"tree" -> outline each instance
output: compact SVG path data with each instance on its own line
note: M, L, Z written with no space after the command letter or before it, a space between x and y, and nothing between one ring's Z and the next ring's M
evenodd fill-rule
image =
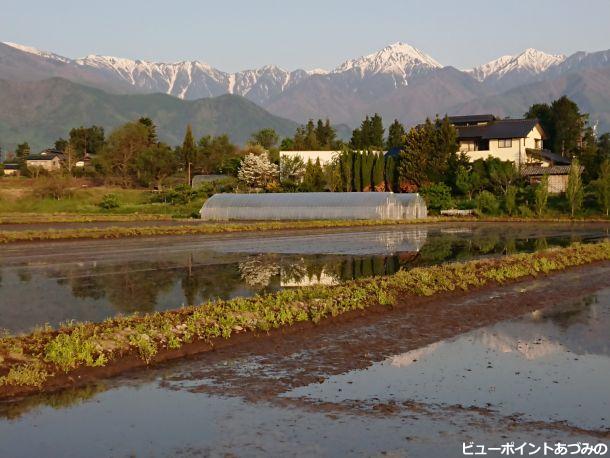
M239 150L236 145L232 144L227 134L214 137L209 135L201 138L198 143L192 167L194 171L205 174L220 173L226 173L235 175L240 162L244 155Z
M65 152L66 149L69 144L70 143L66 140L62 138L59 138L59 139L55 141L54 146L55 149L62 152Z
M279 177L279 170L277 165L270 162L268 158L265 154L258 155L250 153L245 156L241 162L237 173L238 179L251 189L269 189L272 185L276 183Z
M154 123L151 118L147 117L142 117L137 121L142 124L148 129L149 133L148 139L151 146L157 143L158 142L157 131L156 125Z
M509 185L506 192L505 197L505 207L508 215L512 216L516 213L517 205L517 189L514 185Z
M463 166L459 166L456 176L456 186L458 190L468 197L469 200L472 200L473 193L480 188L481 180L479 173L473 170L469 170Z
M540 217L543 215L547 207L548 195L548 186L549 180L547 175L544 175L541 180L537 185L534 192L535 196L535 211L537 216Z
M185 134L182 145L179 149L179 155L187 175L187 182L190 186L191 180L191 168L195 159L197 151L194 138L192 131L191 125L189 123L186 128Z
M162 188L164 180L175 172L177 164L177 159L173 151L168 145L162 143L158 143L148 147L139 153L135 160L135 166L137 177L140 183L146 186L149 186L154 183L158 189Z
M486 160L488 169L489 177L491 182L502 194L506 195L508 187L518 179L519 175L512 161L501 161L500 159L490 157Z
M426 201L428 208L435 210L441 210L450 208L453 206L453 202L451 194L451 189L443 183L431 183L421 187L421 193Z
M311 192L319 192L324 191L325 184L324 173L320 163L320 161L318 157L314 163L309 159L306 165L302 183L301 188L306 191Z
M353 152L345 150L339 156L339 161L341 181L341 189L346 192L351 192L353 189L353 160L354 156Z
M275 130L271 128L266 128L252 134L250 141L253 144L257 144L263 147L264 149L269 150L276 147L279 140L279 137Z
M553 151L566 157L570 157L578 152L588 115L580 113L578 105L566 96L563 96L549 104L536 104L531 106L529 110L524 114L528 118L537 118L548 137L545 143Z
M142 124L138 122L130 122L114 130L108 138L106 145L98 155L98 162L106 174L118 177L125 186L131 184L136 177L135 168L135 161L138 155L144 150L149 147L149 130Z
M323 167L324 179L327 189L332 192L342 191L342 186L341 167L339 159L336 155L331 161L326 163Z
M15 156L16 160L19 165L20 173L27 176L29 175L29 171L27 167L27 158L31 152L29 144L25 141L24 143L18 144L15 150Z
M610 159L605 159L603 163L601 164L598 178L592 183L594 188L597 200L600 207L607 217L609 216L610 200Z
M393 148L400 148L404 145L406 132L404 126L396 118L393 123L389 127L388 132L388 136L386 144L386 148L389 150Z
M385 157L383 152L377 153L374 157L374 163L372 175L372 186L373 190L378 191L385 191L385 182L384 178L385 164Z
M570 206L571 216L574 217L575 215L581 208L584 196L584 192L581 175L582 171L579 161L575 157L570 166L566 195Z
M385 129L383 128L383 124L381 116L377 113L375 113L371 120L370 130L367 145L368 148L379 150L382 150L384 145L384 135Z
M399 173L400 181L416 187L420 187L430 183L452 182L451 168L456 166L460 161L457 151L457 132L446 117L442 120L437 117L434 123L428 119L424 124L410 129L405 138L405 145L400 154Z
M280 165L280 181L283 187L291 191L295 191L302 179L305 172L305 165L301 157L297 155L293 156L285 156L281 158Z
M357 192L361 192L363 190L362 181L362 163L363 155L359 152L353 152L353 184L352 189Z
M77 158L81 159L86 155L94 155L99 153L105 145L105 133L103 127L94 125L87 128L82 126L78 128L71 129L69 133L69 141L75 151Z

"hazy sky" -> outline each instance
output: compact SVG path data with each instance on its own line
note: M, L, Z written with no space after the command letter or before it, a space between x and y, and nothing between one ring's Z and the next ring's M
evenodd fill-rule
M289 70L297 68L333 68L345 59L365 55L395 41L406 42L429 54L441 63L461 68L469 68L505 54L514 54L530 46L551 53L571 53L579 50L594 51L610 48L610 0L439 0L417 1L353 0L349 1L315 0L284 1L274 0L203 0L145 1L127 0L69 1L0 0L0 41L11 41L53 51L69 57L80 57L91 53L158 61L201 60L224 71L235 71L273 63Z

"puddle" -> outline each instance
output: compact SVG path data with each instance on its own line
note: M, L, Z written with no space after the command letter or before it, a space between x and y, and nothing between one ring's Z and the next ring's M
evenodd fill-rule
M454 339L437 342L421 348L389 357L364 369L330 377L323 382L297 388L284 395L293 398L306 398L310 401L340 403L350 401L403 402L407 401L446 407L450 406L475 407L493 410L503 416L517 415L524 421L564 421L573 426L586 429L610 430L610 288L576 304L543 313L534 313L522 318L466 333Z

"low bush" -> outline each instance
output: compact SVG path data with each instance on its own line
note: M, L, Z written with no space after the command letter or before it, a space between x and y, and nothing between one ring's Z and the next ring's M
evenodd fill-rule
M453 200L450 187L443 183L433 183L422 187L421 186L420 191L425 200L429 210L436 211L453 208Z
M102 199L98 205L101 208L105 210L110 210L115 209L120 207L119 197L115 194L110 193L103 196Z
M41 198L52 198L58 200L68 197L72 195L72 178L70 177L57 174L40 177L36 180L33 190L34 196Z
M477 209L480 214L498 215L500 209L500 204L498 200L495 195L488 191L482 191L477 197Z

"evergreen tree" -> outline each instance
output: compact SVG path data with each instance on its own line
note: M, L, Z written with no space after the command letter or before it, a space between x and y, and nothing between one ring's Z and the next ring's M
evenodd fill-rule
M192 131L191 125L189 123L186 128L185 134L182 145L180 149L181 157L183 164L186 170L194 161L196 153L196 147L194 137Z
M363 155L359 152L353 152L353 190L357 192L361 192L363 188L362 187L362 159Z
M260 145L267 150L269 150L276 147L279 140L279 137L275 130L271 128L266 128L258 131L252 134L250 140L251 143Z
M349 151L343 151L339 157L341 178L341 182L342 190L346 192L351 192L353 189L353 153Z
M362 162L362 191L372 191L372 177L374 158L374 154L368 151L365 153L363 153Z
M85 154L94 155L101 151L105 144L105 133L103 127L93 125L88 128L82 127L71 129L69 133L69 139L70 143L74 149L77 157L82 158Z
M393 156L389 156L385 162L385 177L386 189L389 191L396 191L398 184L398 175L397 162Z
M309 159L306 165L302 185L302 189L308 192L319 192L324 191L325 184L324 173L320 163L319 159L318 157L314 163Z
M389 150L393 148L401 148L404 144L406 132L404 126L396 118L393 123L389 126L388 133L388 137L386 147Z
M385 130L383 127L382 117L378 114L376 112L370 121L370 128L368 141L367 148L372 149L378 150L382 150L384 145L384 134Z
M384 177L385 161L384 153L381 152L374 155L373 178L372 182L373 186L373 190L378 191L384 191L385 189Z
M137 121L142 124L148 129L149 133L149 143L151 146L156 144L158 143L157 130L156 126L150 117L142 117Z

